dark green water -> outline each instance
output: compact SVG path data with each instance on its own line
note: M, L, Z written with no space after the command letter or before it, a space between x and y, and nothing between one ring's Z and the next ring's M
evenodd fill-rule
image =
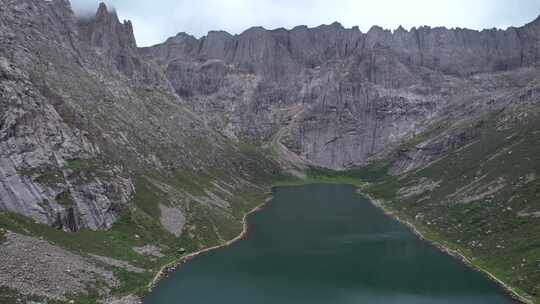
M229 304L324 303L409 304L438 303L481 304L515 303L493 283L477 272L470 269L455 259L441 253L433 247L417 238L401 224L389 218L346 185L309 185L311 186L276 188L274 195L274 200L261 212L249 218L249 237L229 247L214 251L198 257L183 266L158 286L145 300L144 304Z

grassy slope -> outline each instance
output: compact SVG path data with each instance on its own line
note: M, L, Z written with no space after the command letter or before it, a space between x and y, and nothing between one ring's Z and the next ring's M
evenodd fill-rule
M180 238L176 238L162 227L157 218L147 213L140 207L123 216L109 231L91 231L85 230L74 233L68 233L43 225L35 223L23 217L12 214L0 213L0 227L16 232L46 239L52 243L80 255L96 254L130 262L132 265L145 268L151 271L141 274L133 273L117 268L111 268L121 281L121 287L114 291L116 295L135 294L144 294L147 285L162 266L181 257L180 248L186 249L187 253L219 244L236 236L241 230L240 219L229 217L216 210L193 202L190 217L189 225L200 227L194 234L184 233ZM254 206L264 200L267 193L251 189L235 194L234 198L237 202ZM166 256L156 260L152 260L136 253L132 248L136 246L141 246L153 243L165 249L161 252ZM165 198L160 198L158 193L148 189L144 189L136 195L137 205L153 205ZM97 295L76 295L78 303L89 297L89 303L93 303Z
M448 153L437 161L417 171L398 177L387 175L388 166L383 163L374 164L362 169L344 172L335 172L323 169L309 169L306 180L285 180L275 185L297 185L309 183L345 183L355 185L372 196L384 202L384 208L414 225L427 239L458 252L464 256L476 266L492 274L523 296L530 299L535 303L540 303L540 217L533 217L534 212L540 212L540 118L530 113L525 116L521 115L510 117L497 116L488 118L481 124L476 124L475 137L472 143ZM427 188L407 196L402 195L405 190L424 185L428 181L437 182L438 186L431 190ZM427 139L429 135L422 134L411 141L418 143Z
M410 220L429 238L456 250L466 256L476 265L488 271L515 288L522 295L530 295L536 302L540 302L540 218L529 215L540 210L540 181L538 177L540 170L540 122L537 117L522 117L501 129L500 116L484 124L477 139L470 145L452 152L433 164L401 178L369 186L365 190L385 200L387 207ZM398 191L422 184L422 179L438 182L439 186L432 190L406 197L400 196Z
M336 182L356 185L372 196L383 201L386 210L396 213L401 218L411 223L428 239L460 253L466 257L476 266L489 272L513 288L518 293L540 304L540 218L532 215L540 210L540 120L534 114L501 123L502 117L495 117L478 126L478 134L472 144L456 149L428 166L410 174L397 177L386 175L387 167L379 164L361 170L339 173L318 169L311 171L306 182ZM426 183L426 181L438 182L438 186L433 189L425 189L408 196L403 195L404 191Z
M278 178L280 172L272 172L273 164L261 154L260 150L250 147L242 147L240 152L231 152L231 158L240 157L237 162L245 167L240 171L250 173L244 177L252 181L230 191L224 198L230 203L230 208L222 208L214 207L187 199L185 193L198 197L205 195L205 190L215 190L212 186L212 182L219 180L234 184L227 176L228 172L218 170L196 174L186 171L163 172L149 171L133 173L136 191L133 201L135 207L125 213L109 231L91 231L85 230L74 233L69 233L36 223L21 216L0 212L0 228L23 234L45 239L56 245L83 256L93 254L115 258L149 270L143 274L134 273L108 266L121 281L121 286L114 291L114 295L145 294L147 285L162 266L180 258L184 254L220 244L238 235L242 229L241 219L243 215L268 197L272 180ZM160 222L160 204L179 207L183 210L187 220L184 232L179 239L164 229ZM69 163L71 169L82 175L97 174L104 164L96 164L92 161L81 160ZM151 259L138 254L131 248L151 244L160 246L165 257L157 259ZM12 303L17 299L40 299L23 296L14 291L5 289L1 291L0 303ZM95 303L98 295L92 292L88 295L73 295L77 303ZM172 190L166 191L156 186L156 182ZM0 243L5 235L0 229Z

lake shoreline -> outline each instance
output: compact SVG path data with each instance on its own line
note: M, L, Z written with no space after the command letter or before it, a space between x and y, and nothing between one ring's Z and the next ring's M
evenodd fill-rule
M425 237L414 224L400 216L395 212L385 207L382 200L377 199L364 192L354 184L357 193L365 196L372 205L384 212L384 214L401 223L408 227L414 234L422 240L428 242L444 253L458 259L473 270L481 272L489 279L497 284L505 292L515 300L527 304L533 304L532 300L521 295L510 286L498 278L490 272L477 265L459 251L450 248L434 240ZM248 233L248 217L262 210L274 197L270 196L261 204L252 209L243 216L242 221L243 228L240 234L234 238L222 244L202 249L184 256L168 264L162 266L151 282L147 286L147 293L152 292L159 284L162 280L166 278L184 264L196 257L205 253L227 247L241 240L245 239Z
M471 268L484 274L492 281L496 283L507 293L514 299L525 304L534 304L533 301L520 294L507 284L495 276L495 275L472 262L470 259L460 252L450 248L434 240L432 240L424 236L413 223L399 216L399 215L385 207L382 200L377 199L366 193L361 191L361 189L357 189L356 192L366 197L371 204L384 212L388 216L407 226L414 234L422 240L430 243L444 253L458 259Z
M242 224L243 228L241 233L232 239L222 244L206 248L200 250L181 257L181 258L163 266L160 269L154 277L152 281L147 285L147 293L149 293L158 286L161 281L166 278L184 264L188 262L192 259L202 254L229 246L243 239L247 236L248 232L248 217L262 210L273 198L273 196L270 196L261 204L252 209L243 216L242 220Z

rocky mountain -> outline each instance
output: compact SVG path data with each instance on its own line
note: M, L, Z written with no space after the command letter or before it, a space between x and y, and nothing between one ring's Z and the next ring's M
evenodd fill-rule
M240 232L242 215L265 199L274 180L309 176L313 167L343 171L380 163L388 177L365 190L387 199L389 205L456 245L466 243L472 255L482 257L517 286L534 296L540 293L536 268L520 260L534 261L538 246L523 247L539 222L536 143L540 90L540 18L521 27L480 31L425 27L388 31L376 26L364 34L357 28L346 29L338 23L311 28L299 26L290 30L251 28L236 36L217 30L200 39L181 33L156 46L138 48L131 22L121 20L102 3L93 17L75 17L68 0L0 0L0 228L0 272L10 275L0 275L0 301L53 299L57 300L114 301L113 296L140 292L160 267L185 252L224 242ZM493 230L508 239L518 234L520 242L503 244L492 235ZM33 264L41 265L34 275L27 276L19 270ZM59 271L56 256L69 261L70 271ZM486 221L479 224L474 216L498 219L497 225ZM496 262L504 253L512 263L501 265ZM30 253L33 248L45 252L46 260ZM64 282L60 288L49 288L51 280ZM498 245L520 249L497 252ZM490 201L489 208L473 207ZM494 159L506 164L495 167Z
M219 133L207 126L184 107L184 101L174 94L168 82L160 71L139 58L130 22L121 24L114 12L108 12L105 5L101 5L95 17L88 20L78 20L73 14L67 1L5 1L2 28L2 83L3 87L2 148L2 209L23 214L40 222L73 230L81 228L99 229L110 228L117 214L127 207L135 190L132 171L149 170L172 172L183 170L193 172L223 169L233 160L223 154L242 157L241 152Z
M336 23L315 28L297 27L292 30L253 28L234 36L224 32L212 32L198 40L182 32L159 45L139 50L144 57L161 68L178 94L188 100L188 105L211 125L226 130L227 136L255 143L279 142L311 164L337 169L351 168L387 154L404 141L425 129L436 120L449 115L460 116L462 110L480 112L493 109L501 104L491 100L523 87L537 76L540 18L520 28L480 31L423 27L406 31L402 27L392 32L375 26L367 33L360 32L358 28L346 29ZM516 82L511 88L506 81L501 89L494 85L494 75L515 74Z
M137 262L146 268L136 279L146 281L151 273L179 250L192 250L231 238L241 230L241 214L258 203L268 190L269 180L279 171L275 162L267 158L255 148L232 141L197 117L174 91L163 73L150 62L146 62L138 53L130 22L120 23L115 13L101 5L95 17L82 20L75 16L67 0L2 0L0 5L0 190L1 227L15 233L44 238L77 254L84 253L85 263L104 265L87 253ZM112 288L128 288L108 283L118 281L119 273L126 270L116 268L115 279L104 281L97 277L83 290L86 296L104 298ZM32 291L21 286L39 285L43 277L21 277L26 285L4 278L0 285L23 294ZM34 295L64 300L72 296L69 283L58 290L40 290ZM10 250L0 258L4 264L23 259L22 263L32 263L33 258ZM140 254L132 248L144 247L158 242L161 259ZM59 234L57 229L77 233L70 235ZM95 243L106 242L108 247L94 247ZM13 235L7 241L21 239ZM50 226L37 226L32 230L34 223Z

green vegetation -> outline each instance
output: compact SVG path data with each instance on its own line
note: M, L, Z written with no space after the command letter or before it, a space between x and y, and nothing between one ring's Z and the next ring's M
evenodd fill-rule
M144 272L146 273L135 273L122 269L114 269L115 276L120 280L121 284L118 289L114 290L114 294L120 296L131 294L136 294L141 296L145 294L147 290L146 286L154 277L158 271Z
M536 303L540 303L540 189L540 120L536 115L512 118L493 115L472 126L464 127L463 131L470 137L471 143L462 147L455 147L439 160L417 171L398 177L387 175L389 163L377 163L367 167L344 172L335 172L327 169L309 168L306 180L292 179L276 182L275 186L297 185L313 183L343 183L355 185L371 196L383 201L385 209L413 225L429 240L458 252L469 259L473 265L490 273L514 288L515 292L531 299ZM403 145L404 150L441 133L436 129L417 136L409 143Z
M82 183L90 181L96 177L103 178L107 178L113 175L111 171L113 164L107 161L97 158L99 159L75 159L67 161L68 168L72 170L70 177L71 178L78 182Z
M145 231L155 229L134 212L131 216L127 216L122 219L109 231L96 231L84 230L73 233L68 233L40 224L34 222L16 214L0 213L0 226L4 227L9 230L19 233L38 237L42 237L52 243L58 245L80 255L93 254L107 256L123 260L130 261L135 265L142 267L148 267L153 265L150 262L130 249L143 243L142 238L147 237L147 241L150 233ZM164 240L165 238L162 233L151 237ZM134 236L139 233L140 239Z
M429 239L459 252L468 258L474 265L491 273L509 285L516 287L515 291L523 295L529 295L536 302L540 302L540 239L540 219L537 215L540 210L540 181L537 176L540 170L540 121L535 117L507 122L501 123L505 117L494 116L475 127L476 135L472 143L459 149L455 149L439 160L424 168L397 179L390 179L383 182L370 184L363 190L373 196L384 200L386 208L413 224ZM418 190L426 181L438 184L432 189ZM400 191L409 191L409 195L399 195Z
M73 233L69 233L49 227L45 225L37 224L23 217L14 214L0 213L0 226L15 232L45 239L54 244L81 255L93 254L110 257L128 262L135 266L148 269L147 273L131 273L124 270L111 267L121 282L120 287L114 291L116 294L143 293L146 285L156 273L162 264L168 263L173 259L178 258L177 250L183 246L174 236L170 234L146 214L138 209L120 219L110 231L96 231L84 230ZM141 246L148 244L157 244L163 249L162 253L166 255L164 258L153 260L140 255L131 249L136 246ZM96 297L88 296L88 303L94 303ZM77 296L77 303L83 303L81 297Z
M26 295L23 295L14 290L4 287L0 287L0 304L26 303L31 303L32 301L38 303L42 303L46 300L43 297ZM45 303L52 304L65 304L64 302L47 299ZM79 302L79 303L87 304L83 302Z
M65 182L64 177L62 171L57 168L53 167L40 167L35 169L23 170L21 173L20 171L21 175L30 177L35 179L40 184L53 187L58 184L61 184Z
M153 218L157 219L161 216L161 212L159 206L159 202L165 201L165 194L154 186L143 176L138 176L135 181L135 186L136 192L134 197L134 201L137 207L141 209L145 213Z
M273 183L273 186L290 186L321 183L344 184L350 184L358 187L362 187L369 183L379 182L396 179L386 174L391 163L387 162L379 161L362 168L358 168L346 171L336 171L324 168L316 167L309 167L305 172L306 176L304 179L292 177L283 178L278 180Z
M48 299L44 297L40 296L32 295L25 295L18 292L12 289L5 287L0 287L0 304L27 303L36 303L59 304L69 304L69 301L63 301ZM68 298L76 300L76 303L83 304L94 304L98 302L99 296L96 291L92 291L85 295L75 295L67 296Z
M74 206L74 202L70 192L69 191L65 191L57 195L56 200L57 203L65 207L70 207Z
M120 286L112 292L116 295L135 294L144 294L148 284L162 266L178 260L181 256L200 249L221 244L237 236L242 230L241 219L245 213L263 201L267 197L270 186L265 187L263 181L270 181L269 174L272 164L262 160L258 150L253 150L246 154L249 159L237 160L245 164L246 168L252 168L257 176L257 183L232 180L228 179L228 172L218 171L194 173L190 171L171 170L167 172L151 171L133 173L136 190L132 201L136 207L126 211L109 231L95 231L85 230L69 233L36 223L19 215L7 213L0 213L0 227L19 233L45 239L53 244L83 256L92 254L114 258L148 270L144 273L135 273L103 264L103 266L112 270L120 281ZM86 180L100 174L106 174L111 166L99 160L72 160L67 163L72 172L71 178ZM159 205L180 208L186 217L184 232L179 239L167 231L160 222L161 212ZM131 248L151 244L160 247L163 258L153 259L138 254ZM201 202L209 196L208 190L227 200L231 207L220 207ZM73 295L78 303L95 303L98 294L91 293L87 295ZM62 192L56 200L64 206L71 206L73 202L70 192ZM213 184L217 181L228 181L218 188ZM243 176L235 171L234 176Z

